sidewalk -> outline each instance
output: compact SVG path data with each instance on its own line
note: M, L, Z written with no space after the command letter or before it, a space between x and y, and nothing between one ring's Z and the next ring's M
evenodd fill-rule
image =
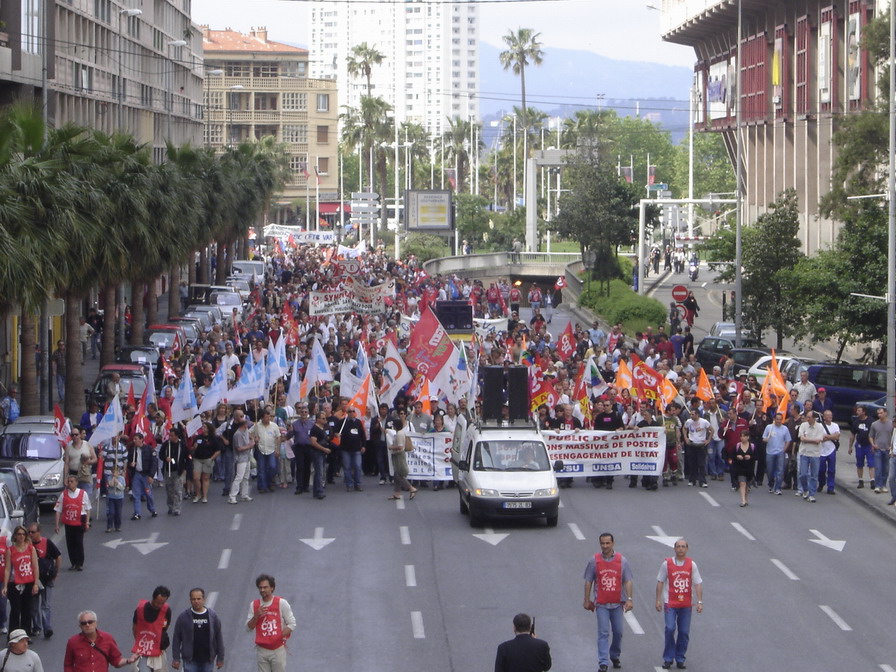
M866 473L865 486L862 490L857 488L858 480L855 470L855 456L847 454L844 448L847 444L841 436L841 447L842 453L838 450L837 471L835 480L837 496L844 496L848 499L857 503L887 522L896 525L896 506L887 506L893 493L884 493L876 494L871 486ZM819 498L823 497L820 493Z

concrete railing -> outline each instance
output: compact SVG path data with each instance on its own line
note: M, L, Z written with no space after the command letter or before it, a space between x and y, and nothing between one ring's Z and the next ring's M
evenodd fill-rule
M483 275L490 276L511 275L557 277L565 274L568 265L577 261L581 264L581 255L577 253L539 253L522 252L517 254L509 251L437 258L424 263L424 270L430 275L440 275L456 274L462 276Z

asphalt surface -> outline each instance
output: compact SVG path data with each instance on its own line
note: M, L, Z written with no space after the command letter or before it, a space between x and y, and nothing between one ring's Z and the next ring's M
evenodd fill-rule
M751 493L751 505L742 509L727 483L714 482L704 491L680 485L651 492L630 488L619 478L613 491L597 490L580 482L563 491L559 526L510 522L474 530L458 511L457 492L422 490L413 502L386 502L390 489L367 477L363 493L348 493L337 483L322 502L292 494L291 488L256 497L254 502L229 507L216 482L208 504L184 502L182 517L165 516L164 488L155 488L159 518L131 522L128 502L122 534L105 534L103 518L87 536L87 561L83 572L62 571L53 594L54 638L33 642L47 669L60 669L66 638L77 631L76 614L87 607L98 612L100 628L112 633L125 651L133 644L129 625L136 603L160 583L171 588L174 615L186 608L189 588L203 586L223 623L227 652L225 670L254 670L253 638L243 627L249 602L256 597L254 577L263 571L277 577L277 593L292 602L299 626L289 645L289 669L412 672L425 669L462 672L491 669L497 644L511 637L511 618L520 610L536 616L538 634L551 643L555 671L592 672L596 669L595 617L582 609L583 571L604 530L616 534L616 548L632 562L635 590L633 618L626 621L622 659L625 670L653 670L661 664L663 622L654 608L655 576L676 537L685 536L704 577L704 614L694 616L687 669L739 671L763 669L813 672L819 668L892 672L896 667L890 620L885 612L888 563L896 541L895 528L848 496L821 496L815 505L788 494L777 498L763 489ZM837 487L882 509L883 496L855 490L848 478ZM556 310L551 329L559 334L569 319L582 319L564 304ZM46 531L53 529L48 515L43 516Z

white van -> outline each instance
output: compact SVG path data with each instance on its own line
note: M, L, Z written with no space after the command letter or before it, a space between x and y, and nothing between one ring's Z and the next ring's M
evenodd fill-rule
M54 416L42 416L40 422L22 423L17 421L6 426L0 434L0 457L16 459L25 465L36 487L39 504L54 504L64 487L63 478L63 451L62 444L55 432L54 425L47 421Z
M552 467L542 435L531 425L502 426L473 423L464 431L457 431L452 447L452 473L459 492L461 514L469 514L471 527L479 527L487 518L544 518L549 527L557 526L559 513L559 492L555 472L564 468L559 460Z
M264 261L255 259L257 260L236 260L232 262L231 268L233 274L244 275L250 278L254 275L261 281L265 279L266 265Z

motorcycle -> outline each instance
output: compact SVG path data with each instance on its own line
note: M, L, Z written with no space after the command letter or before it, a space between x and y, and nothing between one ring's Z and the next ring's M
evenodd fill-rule
M691 261L689 268L689 276L691 281L693 282L697 281L698 277L699 267L697 261Z

